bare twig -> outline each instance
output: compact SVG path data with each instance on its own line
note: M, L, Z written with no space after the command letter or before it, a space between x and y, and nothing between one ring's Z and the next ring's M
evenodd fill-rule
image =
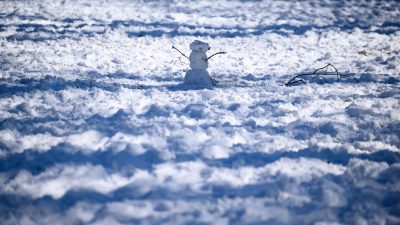
M214 56L220 54L225 54L228 52L218 52L214 54L207 58L206 61L207 61Z
M190 59L178 49L174 46L171 47L176 50L183 56L188 59Z
M336 67L331 64L327 64L326 66L317 69L312 73L306 73L297 75L292 78L286 83L285 82L285 86L289 86L300 82L304 84L307 83L300 77L309 76L317 76L324 79L326 82L326 79L322 76L329 76L334 75L337 77L337 81L339 81L341 77L341 76ZM333 74L326 71L330 68L333 68L335 72ZM321 71L325 69L327 70L323 71Z

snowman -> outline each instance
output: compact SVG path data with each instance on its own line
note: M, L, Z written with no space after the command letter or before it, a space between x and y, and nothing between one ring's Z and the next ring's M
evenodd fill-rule
M224 54L227 52L220 52L216 53L209 57L207 57L206 52L210 49L209 45L210 44L196 40L190 44L190 48L192 51L189 57L183 54L183 53L173 46L173 49L177 50L180 53L185 57L189 59L190 63L190 67L191 69L186 72L184 80L185 85L207 88L212 88L215 84L214 80L210 77L207 71L208 65L208 60L212 57L218 54Z

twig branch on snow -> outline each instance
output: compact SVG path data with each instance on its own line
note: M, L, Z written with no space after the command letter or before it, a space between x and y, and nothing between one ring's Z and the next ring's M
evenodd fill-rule
M330 76L334 75L337 77L337 81L340 80L341 76L336 67L331 64L327 64L326 66L317 69L312 73L306 73L297 75L292 78L286 83L285 82L285 86L289 86L300 82L304 84L307 83L300 77L309 76L318 76L323 79L326 80L323 76ZM332 73L327 71L329 68L333 68L334 72ZM324 69L325 71L323 71Z
M188 59L190 59L178 49L174 46L172 46L172 48L179 52L181 55Z
M225 54L228 52L218 52L214 54L207 58L206 61L207 61L214 56L220 54Z

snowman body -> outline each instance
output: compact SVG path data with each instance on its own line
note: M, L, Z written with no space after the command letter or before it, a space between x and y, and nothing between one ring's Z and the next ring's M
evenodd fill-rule
M184 80L184 84L194 86L210 88L214 85L213 81L209 75L207 71L208 66L208 62L206 52L209 48L209 44L205 43L197 40L191 43L190 47L192 51L189 57L190 65L191 69L186 72Z
M189 56L190 66L191 69L200 70L207 70L208 66L208 62L206 53L197 50L193 50Z

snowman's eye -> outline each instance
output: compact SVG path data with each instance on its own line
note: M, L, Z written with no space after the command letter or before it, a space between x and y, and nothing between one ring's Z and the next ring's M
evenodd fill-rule
M210 50L212 48L210 47L207 49Z

